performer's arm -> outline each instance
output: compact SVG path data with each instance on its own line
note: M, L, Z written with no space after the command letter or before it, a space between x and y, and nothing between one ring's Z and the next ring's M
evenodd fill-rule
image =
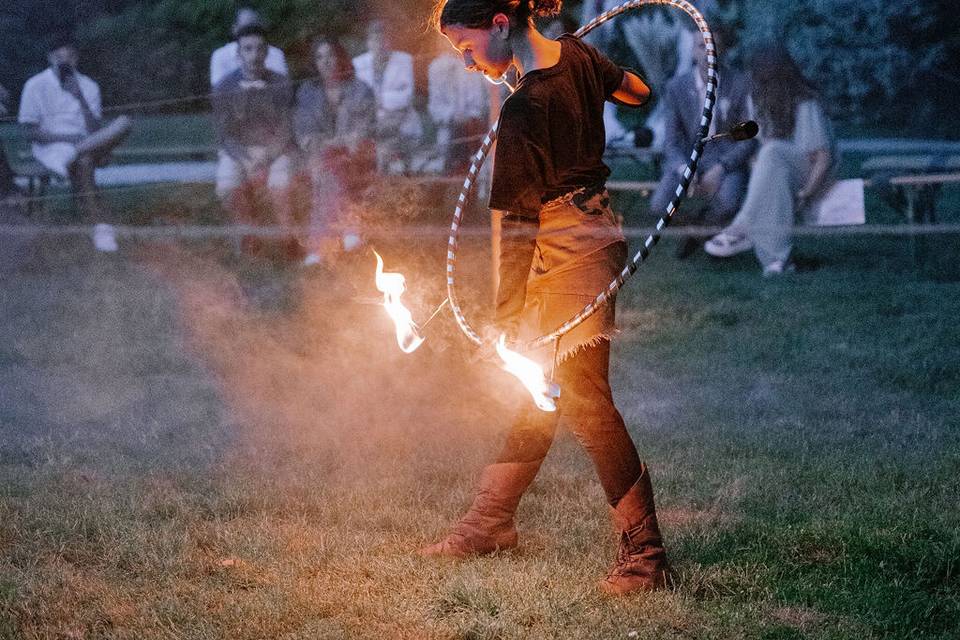
M801 188L797 194L798 199L802 202L807 201L818 193L825 181L832 164L832 157L829 149L819 149L809 153L810 161L810 171L805 185Z
M496 297L495 322L497 329L515 337L521 313L524 307L526 296L526 285L534 255L536 244L535 240L539 229L539 219L504 211L501 213L501 235L499 265L499 286Z
M651 93L650 89L642 79L636 74L628 70L624 70L623 78L618 89L612 93L612 97L618 102L626 106L637 107L641 106L649 100Z

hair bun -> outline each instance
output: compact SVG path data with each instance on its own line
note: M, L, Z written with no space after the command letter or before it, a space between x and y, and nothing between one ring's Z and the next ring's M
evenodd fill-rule
M562 7L562 0L530 0L531 14L536 17L552 17L560 14Z

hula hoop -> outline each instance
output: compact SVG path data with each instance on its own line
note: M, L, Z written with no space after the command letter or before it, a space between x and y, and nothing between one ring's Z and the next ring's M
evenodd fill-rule
M657 223L655 232L646 239L643 246L614 281L579 313L552 332L517 346L520 351L534 350L552 343L581 324L607 302L639 268L661 238L660 232L669 225L685 196L690 183L697 169L712 119L718 81L716 51L711 30L702 14L686 0L630 0L596 17L573 34L582 37L602 24L624 13L649 5L665 5L680 9L693 19L705 42L707 61L707 74L706 93L702 115L695 145L671 202L667 206L665 214ZM457 202L451 227L446 265L448 298L452 312L461 331L476 345L481 346L483 341L467 320L458 302L455 279L460 230L464 209L475 188L479 172L497 136L499 122L490 129L473 159Z

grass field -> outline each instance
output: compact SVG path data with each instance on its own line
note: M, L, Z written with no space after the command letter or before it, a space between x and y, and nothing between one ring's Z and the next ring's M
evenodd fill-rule
M751 259L674 261L668 240L621 297L612 376L620 406L653 476L677 587L671 591L610 601L593 587L613 556L615 541L598 485L586 457L568 437L560 438L520 511L521 546L514 552L458 564L423 562L413 552L439 536L464 507L479 469L497 450L510 408L525 400L499 371L465 363L466 350L448 319L433 325L427 345L411 357L399 354L381 310L356 300L370 294L373 261L367 255L325 276L240 260L220 245L126 243L119 256L96 255L79 238L5 248L0 278L0 638L765 638L956 638L960 633L960 284L919 279L905 243L895 238L801 239L798 251L814 269L771 281L761 279ZM408 272L411 304L420 318L441 299L443 237L418 248L384 244L388 267ZM482 302L486 252L478 245L466 256L464 285Z

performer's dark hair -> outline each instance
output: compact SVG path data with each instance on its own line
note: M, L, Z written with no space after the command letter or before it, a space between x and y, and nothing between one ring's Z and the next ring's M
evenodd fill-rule
M325 44L330 46L337 63L337 78L342 81L350 80L355 77L355 73L351 57L339 39L333 36L321 35L314 38L311 42L311 56L315 59L317 50L319 46Z
M791 137L795 125L796 109L801 102L818 98L818 93L814 86L804 77L799 67L784 45L776 44L759 48L753 55L749 66L752 83L755 106L762 125L773 129L767 133L771 137L783 139Z
M435 6L431 21L432 26L438 30L447 25L459 25L469 28L485 28L490 26L495 15L502 13L510 18L515 24L528 25L535 17L551 17L559 14L562 7L562 0L439 0Z

